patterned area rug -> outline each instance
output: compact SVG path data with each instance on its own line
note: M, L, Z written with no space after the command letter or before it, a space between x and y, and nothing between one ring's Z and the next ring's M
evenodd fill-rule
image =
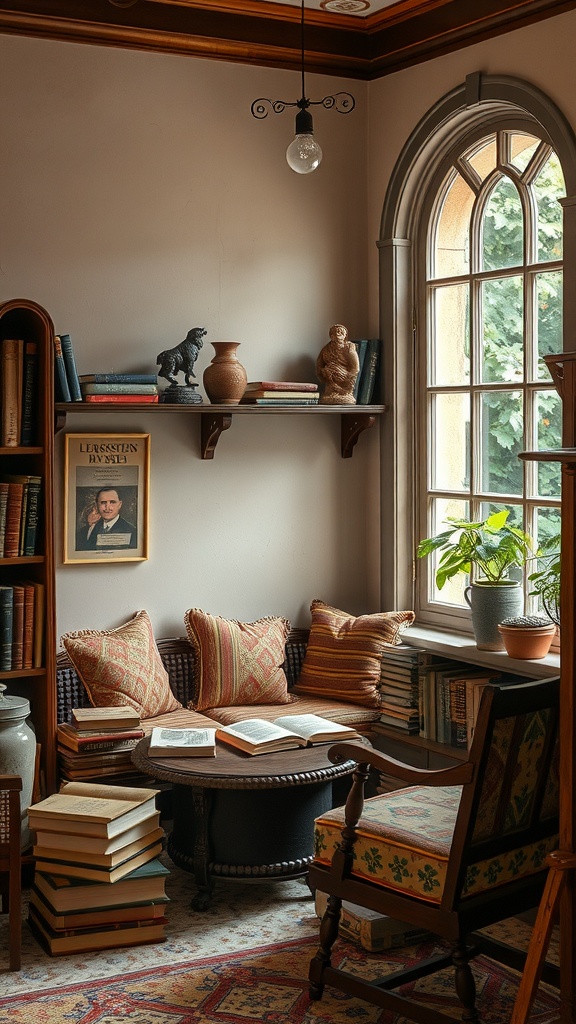
M316 948L316 940L309 938L255 950L222 955L174 965L165 965L124 976L77 983L0 1000L0 1020L14 1024L29 1024L30 1020L51 1024L211 1024L346 1024L355 1019L367 1024L402 1024L406 1018L393 1016L370 1005L327 988L321 1001L310 1002L307 991L308 964ZM483 1024L504 1024L509 1020L518 982L518 977L480 956L474 966L479 998L478 1003ZM351 944L339 942L333 963L361 976L373 976L429 955L434 946L430 943L380 954L368 954ZM455 1005L451 972L444 972L410 987L414 994L433 1008L454 1009L455 1021L462 1017ZM530 1019L532 1024L556 1024L558 1017L557 1001L549 993L540 991Z

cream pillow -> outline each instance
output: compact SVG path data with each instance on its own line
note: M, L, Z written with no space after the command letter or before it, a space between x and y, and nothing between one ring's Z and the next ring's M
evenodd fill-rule
M197 699L194 706L196 710L241 705L290 703L287 680L282 666L285 660L285 643L291 626L288 620L280 617L268 617L247 623L211 615L199 609L189 609L185 614L185 623L188 637L197 657L199 682Z
M63 635L61 639L79 677L85 686L91 703L95 706L110 706L129 705L138 711L144 720L182 707L173 695L169 685L169 679L156 646L149 616L145 611L138 611L132 620L113 630L87 630Z

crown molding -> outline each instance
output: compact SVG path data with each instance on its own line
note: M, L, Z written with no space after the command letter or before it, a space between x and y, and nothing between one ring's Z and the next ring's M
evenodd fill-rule
M257 0L139 0L130 7L118 7L104 0L0 0L0 32L68 41L149 50L255 65L299 70L300 64L300 8ZM403 0L363 19L316 10L306 11L306 70L359 79L371 80L474 43L576 8L575 0L465 0Z

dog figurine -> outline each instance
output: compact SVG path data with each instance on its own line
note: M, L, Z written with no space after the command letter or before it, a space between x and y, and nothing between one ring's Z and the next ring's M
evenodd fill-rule
M185 385L189 387L198 386L192 383L191 378L195 378L193 367L203 345L203 337L208 333L205 329L198 327L190 329L185 339L173 348L162 352L157 356L156 363L161 366L157 376L163 377L174 385L178 385L177 373L183 370L185 377Z

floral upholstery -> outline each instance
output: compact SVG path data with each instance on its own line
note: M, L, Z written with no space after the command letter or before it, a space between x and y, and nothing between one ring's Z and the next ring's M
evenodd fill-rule
M558 847L558 835L554 834L519 845L503 843L496 855L482 856L481 847L486 841L513 834L526 826L539 793L544 755L549 740L552 710L547 708L530 714L499 719L495 723L486 769L479 790L479 801L467 854L461 894L465 898L525 876L541 871L547 854ZM367 799L357 826L351 875L436 904L442 900L450 859L452 840L458 817L462 793L462 786L414 786ZM328 866L340 844L345 812L341 806L318 818L315 823L315 862ZM554 770L546 777L546 790L540 817L544 819L557 814L558 778Z

